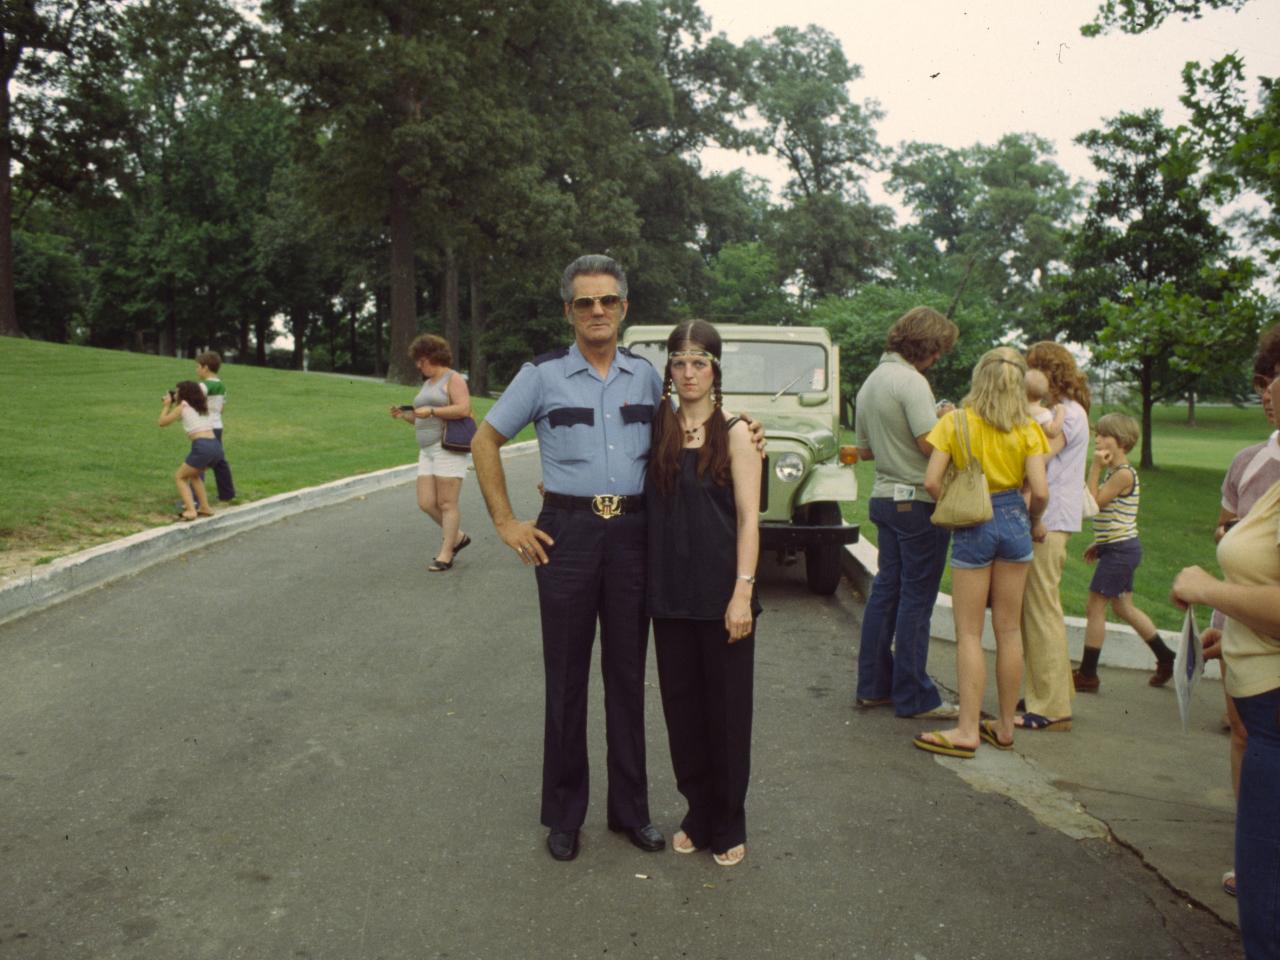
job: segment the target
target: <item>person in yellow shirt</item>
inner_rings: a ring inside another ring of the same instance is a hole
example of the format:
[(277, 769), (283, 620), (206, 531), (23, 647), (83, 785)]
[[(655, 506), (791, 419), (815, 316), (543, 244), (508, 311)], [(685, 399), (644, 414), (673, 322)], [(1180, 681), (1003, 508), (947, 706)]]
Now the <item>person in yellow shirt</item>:
[[(947, 468), (954, 459), (958, 469), (966, 466), (967, 448), (982, 467), (990, 489), (993, 517), (987, 522), (953, 531), (951, 561), (959, 695), (959, 718), (956, 728), (917, 735), (913, 745), (925, 751), (966, 759), (973, 757), (980, 740), (1006, 750), (1013, 744), (1015, 707), (1022, 678), (1021, 607), (1033, 541), (1043, 541), (1046, 532), (1041, 518), (1049, 499), (1045, 463), (1050, 448), (1041, 427), (1027, 415), (1025, 376), (1028, 364), (1020, 353), (1006, 346), (986, 352), (974, 369), (971, 389), (957, 412), (940, 420), (926, 438), (934, 447), (923, 483), (931, 496), (938, 500)], [(979, 721), (987, 670), (980, 642), (989, 596), (997, 648), (998, 721)]]

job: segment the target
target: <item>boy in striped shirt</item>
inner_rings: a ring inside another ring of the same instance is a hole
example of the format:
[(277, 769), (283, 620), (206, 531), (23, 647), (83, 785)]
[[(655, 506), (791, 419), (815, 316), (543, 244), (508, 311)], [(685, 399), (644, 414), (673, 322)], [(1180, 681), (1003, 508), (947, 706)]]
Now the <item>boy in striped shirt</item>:
[[(1143, 558), (1136, 525), (1141, 485), (1136, 471), (1126, 457), (1139, 440), (1140, 430), (1134, 418), (1114, 413), (1101, 417), (1095, 427), (1096, 437), (1094, 454), (1085, 483), (1101, 509), (1093, 518), (1094, 541), (1084, 552), (1084, 560), (1098, 563), (1090, 584), (1083, 655), (1080, 667), (1072, 673), (1076, 691), (1096, 692), (1101, 684), (1096, 669), (1105, 634), (1107, 605), (1145, 641), (1157, 659), (1156, 670), (1148, 680), (1151, 686), (1163, 686), (1172, 676), (1174, 654), (1164, 642), (1151, 619), (1133, 603), (1134, 572)], [(1102, 467), (1108, 467), (1107, 479), (1100, 483)]]
[[(200, 386), (208, 398), (208, 406), (213, 432), (221, 443), (223, 432), (222, 414), (227, 396), (226, 388), (217, 375), (221, 365), (221, 357), (216, 351), (206, 351), (199, 354), (195, 359)], [(219, 501), (226, 502), (234, 499), (236, 495), (231, 470), (225, 456), (212, 465)]]

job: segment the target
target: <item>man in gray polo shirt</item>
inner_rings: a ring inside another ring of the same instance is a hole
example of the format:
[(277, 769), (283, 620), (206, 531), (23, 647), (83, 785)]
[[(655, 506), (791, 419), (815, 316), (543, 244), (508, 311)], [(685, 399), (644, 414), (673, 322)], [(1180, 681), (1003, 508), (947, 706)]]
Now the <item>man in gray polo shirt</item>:
[(938, 419), (933, 391), (923, 373), (954, 346), (959, 330), (951, 320), (931, 308), (920, 306), (899, 317), (887, 334), (885, 352), (857, 394), (855, 423), (860, 458), (875, 460), (876, 474), (868, 512), (878, 531), (878, 570), (864, 614), (859, 651), (856, 705), (861, 708), (892, 705), (897, 716), (945, 719), (957, 716), (956, 705), (944, 702), (927, 671), (930, 620), (947, 554), (949, 531), (931, 524), (934, 502), (922, 485), (932, 447), (925, 438)]

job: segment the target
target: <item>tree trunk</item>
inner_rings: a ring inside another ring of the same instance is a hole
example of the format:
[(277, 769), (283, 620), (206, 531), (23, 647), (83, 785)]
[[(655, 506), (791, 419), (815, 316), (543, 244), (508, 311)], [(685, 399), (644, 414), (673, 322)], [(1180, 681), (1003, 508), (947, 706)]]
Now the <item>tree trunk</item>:
[(1188, 399), (1187, 425), (1192, 427), (1196, 426), (1196, 392), (1193, 390), (1188, 392)]
[(484, 308), (480, 279), (473, 263), (469, 272), (470, 332), (469, 388), (474, 395), (483, 395), (488, 393), (487, 372), (484, 351), (484, 342), (487, 323), (487, 314)]
[(252, 322), (246, 313), (241, 318), (239, 326), (239, 332), (237, 348), (237, 361), (241, 363), (245, 363), (249, 353), (249, 346)]
[(178, 330), (175, 299), (172, 288), (166, 290), (165, 301), (165, 317), (159, 333), (157, 353), (162, 356), (177, 356), (178, 344)]
[(374, 335), (374, 341), (373, 376), (380, 377), (384, 375), (383, 341), (383, 329), (387, 306), (387, 295), (383, 287), (379, 286), (375, 288)]
[[(6, 72), (0, 85), (0, 335), (21, 337), (22, 333), (16, 310), (12, 234), (12, 146), (10, 137), (11, 103), (9, 84), (10, 74)], [(15, 52), (8, 47), (11, 42), (0, 30), (0, 58), (6, 62)]]
[(293, 368), (297, 370), (305, 369), (305, 355), (306, 339), (309, 323), (309, 317), (306, 307), (295, 303), (291, 309), (291, 331), (294, 339)]
[(255, 319), (255, 340), (256, 362), (258, 366), (267, 366), (267, 357), (268, 339), (271, 335), (271, 319), (263, 307), (259, 314)]
[(325, 311), (328, 315), (329, 337), (329, 369), (338, 373), (338, 315), (331, 310)]
[(357, 331), (358, 308), (356, 303), (352, 302), (349, 306), (349, 330), (350, 348), (349, 371), (353, 373), (357, 372), (357, 358), (358, 352)]
[(460, 313), (459, 266), (452, 242), (446, 243), (445, 254), (444, 292), (443, 301), (444, 336), (456, 361), (460, 363)]
[(415, 386), (421, 379), (407, 352), (416, 332), (414, 258), (414, 249), (411, 211), (412, 187), (398, 172), (392, 172), (390, 189), (390, 329), (389, 360), (387, 377), (388, 381)]
[(1141, 362), (1140, 381), (1142, 400), (1142, 429), (1140, 466), (1141, 470), (1149, 470), (1154, 468), (1152, 445), (1152, 412), (1154, 403), (1152, 393), (1154, 358), (1150, 357), (1143, 357)]

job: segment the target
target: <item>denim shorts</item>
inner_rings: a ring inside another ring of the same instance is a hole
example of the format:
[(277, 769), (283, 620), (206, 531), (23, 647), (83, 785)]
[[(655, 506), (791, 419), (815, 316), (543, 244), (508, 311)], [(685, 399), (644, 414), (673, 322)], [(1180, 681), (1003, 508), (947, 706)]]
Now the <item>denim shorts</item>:
[(973, 527), (953, 530), (951, 564), (953, 568), (978, 569), (988, 567), (996, 560), (1011, 562), (1030, 562), (1032, 558), (1032, 547), (1029, 516), (1021, 492), (1015, 489), (991, 494), (993, 516), (991, 520)]
[(191, 448), (184, 462), (189, 466), (195, 469), (206, 469), (224, 458), (223, 449), (219, 440), (211, 438), (196, 438), (191, 441)]
[(1090, 592), (1106, 597), (1116, 597), (1133, 591), (1134, 574), (1142, 559), (1141, 542), (1135, 537), (1115, 542), (1098, 544), (1098, 561), (1089, 588)]

